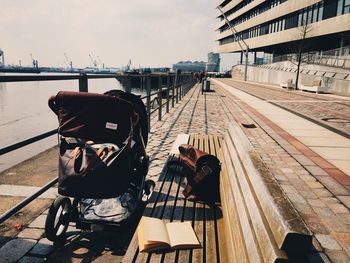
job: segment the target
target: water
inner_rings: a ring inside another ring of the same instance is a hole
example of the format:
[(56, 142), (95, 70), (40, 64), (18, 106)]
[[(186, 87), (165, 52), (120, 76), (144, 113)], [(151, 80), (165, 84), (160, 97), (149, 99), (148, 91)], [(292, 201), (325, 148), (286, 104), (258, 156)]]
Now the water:
[[(78, 91), (78, 80), (65, 80), (61, 81), (47, 81), (25, 82), (0, 83), (0, 148), (2, 148), (43, 133), (56, 128), (58, 124), (56, 115), (51, 111), (47, 105), (48, 98), (60, 91)], [(0, 156), (0, 172), (51, 147), (57, 144), (57, 134), (48, 138), (22, 148), (13, 152)], [(93, 79), (88, 81), (89, 87), (89, 92), (103, 93), (112, 89), (123, 89), (120, 83), (115, 79)], [(141, 93), (138, 91), (133, 90), (133, 93)]]

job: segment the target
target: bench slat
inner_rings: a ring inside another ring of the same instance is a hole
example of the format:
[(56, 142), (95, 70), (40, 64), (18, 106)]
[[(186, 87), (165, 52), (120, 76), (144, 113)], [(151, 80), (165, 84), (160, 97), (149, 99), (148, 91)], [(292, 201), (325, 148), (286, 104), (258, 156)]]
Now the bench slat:
[[(311, 234), (288, 199), (283, 192), (281, 188), (273, 177), (257, 154), (253, 149), (249, 141), (237, 123), (230, 123), (228, 135), (234, 145), (236, 152), (230, 152), (230, 154), (234, 154), (239, 156), (239, 161), (244, 168), (247, 181), (253, 190), (253, 196), (256, 195), (257, 205), (261, 208), (278, 247), (280, 249), (295, 253), (296, 252), (301, 253), (307, 251), (311, 246)], [(230, 141), (225, 139), (228, 144)], [(236, 164), (237, 160), (233, 162)]]
[[(220, 242), (220, 256), (221, 262), (229, 262), (225, 260), (228, 256), (225, 258), (221, 258), (227, 254), (228, 252), (230, 256), (230, 261), (237, 262), (247, 262), (247, 252), (245, 247), (243, 243), (243, 235), (241, 230), (237, 211), (235, 202), (233, 198), (232, 190), (230, 184), (228, 180), (228, 175), (227, 166), (222, 162), (222, 168), (220, 182), (220, 190), (222, 209), (222, 218), (220, 218), (218, 222), (218, 226), (219, 236), (224, 238), (219, 240)], [(220, 160), (224, 160), (222, 151), (221, 150), (217, 152), (217, 155)], [(215, 145), (222, 145), (222, 141), (215, 137)]]

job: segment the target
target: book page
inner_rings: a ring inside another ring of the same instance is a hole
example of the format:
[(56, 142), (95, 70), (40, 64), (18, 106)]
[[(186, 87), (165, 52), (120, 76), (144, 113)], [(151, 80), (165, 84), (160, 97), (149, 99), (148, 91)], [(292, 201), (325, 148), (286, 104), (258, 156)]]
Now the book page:
[(170, 241), (170, 244), (172, 248), (194, 248), (201, 247), (200, 243), (192, 227), (190, 222), (170, 222), (172, 223), (167, 223), (166, 226), (168, 233)]
[(165, 223), (161, 220), (156, 218), (146, 217), (142, 217), (138, 226), (137, 230), (139, 245), (139, 249), (141, 252), (147, 249), (154, 247), (164, 247), (164, 244), (170, 244), (169, 238), (167, 232), (167, 228), (166, 230)]

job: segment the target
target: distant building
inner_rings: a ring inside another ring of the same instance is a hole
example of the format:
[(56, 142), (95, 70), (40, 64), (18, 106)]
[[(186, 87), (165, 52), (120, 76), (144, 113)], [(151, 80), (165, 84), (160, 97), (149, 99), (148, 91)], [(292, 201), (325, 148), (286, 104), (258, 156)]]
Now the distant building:
[(237, 32), (235, 37), (226, 22), (221, 12), (217, 10), (218, 25), (217, 26), (217, 35), (215, 39), (219, 45), (214, 48), (214, 52), (221, 53), (229, 53), (242, 52), (239, 43), (239, 39), (243, 39), (249, 47), (249, 52), (266, 52), (274, 55), (283, 55), (290, 51), (291, 44), (296, 44), (301, 41), (300, 30), (305, 24), (310, 25), (311, 29), (310, 33), (306, 35), (306, 44), (308, 47), (308, 51), (323, 51), (333, 49), (342, 48), (350, 44), (350, 0), (344, 0), (268, 0), (264, 1), (258, 0), (217, 0), (216, 2)]
[(196, 72), (205, 71), (206, 69), (206, 62), (200, 61), (201, 62), (195, 61), (194, 62), (188, 61), (181, 61), (173, 65), (173, 70), (176, 71), (176, 70), (180, 70), (183, 72)]
[(208, 62), (206, 64), (206, 71), (209, 72), (219, 72), (220, 70), (220, 55), (217, 53), (210, 52), (209, 54), (208, 52)]

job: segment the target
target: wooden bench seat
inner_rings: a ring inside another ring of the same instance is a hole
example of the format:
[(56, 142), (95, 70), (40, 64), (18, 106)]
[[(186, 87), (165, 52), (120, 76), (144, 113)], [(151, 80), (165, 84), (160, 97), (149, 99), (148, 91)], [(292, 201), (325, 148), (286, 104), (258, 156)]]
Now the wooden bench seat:
[[(159, 262), (163, 260), (167, 262), (229, 262), (224, 235), (224, 228), (221, 209), (217, 206), (211, 207), (201, 202), (189, 199), (185, 199), (182, 193), (184, 186), (183, 178), (180, 175), (180, 167), (168, 167), (167, 163), (177, 158), (175, 155), (170, 155), (157, 183), (153, 193), (144, 212), (145, 216), (157, 217), (167, 221), (191, 221), (194, 229), (203, 247), (201, 249), (185, 250), (180, 250), (161, 253), (139, 253), (138, 249), (137, 236), (135, 234), (124, 257), (123, 262)], [(216, 136), (190, 135), (188, 143), (198, 148), (215, 155), (220, 151), (221, 138)]]
[(311, 248), (311, 236), (308, 230), (291, 204), (284, 195), (281, 189), (269, 173), (259, 157), (252, 149), (248, 140), (241, 129), (237, 124), (231, 124), (224, 140), (219, 136), (205, 135), (193, 135), (189, 137), (188, 143), (200, 149), (217, 156), (222, 162), (221, 180), (220, 185), (221, 205), (211, 207), (203, 203), (189, 199), (184, 199), (182, 192), (184, 185), (183, 179), (180, 175), (180, 167), (171, 168), (166, 164), (178, 157), (172, 154), (169, 156), (155, 189), (144, 212), (145, 216), (157, 217), (169, 221), (190, 221), (203, 247), (202, 249), (172, 251), (159, 253), (139, 253), (136, 233), (134, 236), (124, 257), (123, 262), (276, 262), (288, 260), (289, 256), (295, 253), (304, 253)]

